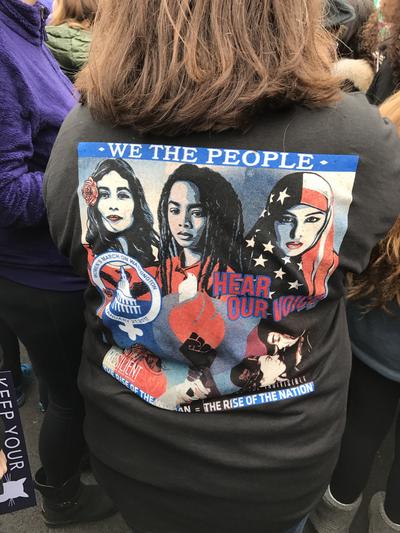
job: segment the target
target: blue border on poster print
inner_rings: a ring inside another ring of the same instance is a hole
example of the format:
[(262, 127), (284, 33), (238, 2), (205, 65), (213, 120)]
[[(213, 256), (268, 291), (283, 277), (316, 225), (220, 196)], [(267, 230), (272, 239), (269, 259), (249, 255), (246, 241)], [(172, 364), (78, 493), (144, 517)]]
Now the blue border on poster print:
[(201, 165), (273, 169), (302, 171), (307, 172), (356, 172), (359, 158), (355, 155), (312, 154), (247, 150), (195, 147), (186, 147), (170, 145), (130, 143), (106, 143), (86, 142), (78, 145), (78, 154), (80, 158), (92, 157), (101, 158), (119, 158), (135, 160), (144, 160), (166, 162), (188, 163)]

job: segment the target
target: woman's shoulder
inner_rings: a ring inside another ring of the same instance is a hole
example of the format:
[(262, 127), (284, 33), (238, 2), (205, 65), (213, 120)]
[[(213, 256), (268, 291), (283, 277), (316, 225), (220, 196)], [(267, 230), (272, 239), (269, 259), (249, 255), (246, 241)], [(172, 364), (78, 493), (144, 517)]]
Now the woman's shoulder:
[(353, 153), (363, 157), (364, 163), (371, 162), (375, 156), (375, 163), (381, 164), (385, 163), (386, 167), (390, 167), (391, 162), (399, 171), (400, 159), (400, 142), (396, 127), (393, 124), (389, 119), (381, 115), (377, 106), (370, 104), (365, 95), (361, 93), (353, 93), (344, 97), (337, 109), (338, 113), (334, 120), (340, 138), (340, 142), (347, 148), (347, 154), (350, 148)]
[(96, 121), (88, 107), (79, 102), (70, 112), (64, 121), (58, 137), (69, 144), (77, 144), (80, 142), (108, 142), (123, 141), (127, 138), (132, 138), (132, 130), (125, 128), (116, 127), (109, 123)]
[(344, 94), (336, 103), (328, 106), (311, 108), (300, 105), (293, 105), (285, 110), (280, 110), (266, 114), (257, 120), (255, 136), (264, 141), (269, 138), (272, 147), (283, 146), (285, 152), (338, 154), (352, 154), (361, 156), (367, 154), (381, 153), (390, 154), (395, 149), (400, 152), (400, 145), (395, 127), (388, 120), (381, 117), (378, 108), (370, 104), (364, 94), (360, 93)]
[(71, 41), (73, 34), (73, 30), (69, 26), (65, 23), (60, 25), (50, 25), (46, 26), (46, 30), (47, 38), (46, 43), (49, 48), (58, 50), (59, 49), (65, 50), (69, 49), (71, 45)]
[(356, 133), (367, 140), (371, 133), (369, 129), (365, 130), (365, 127), (373, 126), (379, 130), (384, 123), (377, 107), (370, 104), (367, 99), (365, 94), (360, 92), (354, 92), (352, 93), (343, 93), (339, 101), (332, 105), (319, 108), (315, 108), (307, 112), (304, 107), (298, 107), (298, 114), (306, 120), (317, 122), (316, 127), (322, 127), (329, 136), (334, 136), (339, 133), (340, 141)]
[(72, 27), (66, 23), (55, 26), (47, 26), (47, 46), (51, 49), (53, 53), (68, 55), (72, 60), (74, 59), (78, 62), (86, 61), (91, 40), (91, 33), (84, 29), (77, 27)]
[[(239, 148), (279, 151), (312, 154), (312, 153), (370, 155), (381, 153), (382, 157), (378, 157), (382, 161), (384, 157), (393, 158), (393, 150), (400, 152), (400, 144), (395, 127), (388, 120), (381, 117), (377, 108), (369, 103), (362, 93), (353, 93), (342, 97), (335, 105), (311, 109), (304, 106), (295, 105), (285, 109), (260, 113), (253, 125), (245, 134), (228, 132), (212, 135), (212, 144), (218, 146), (221, 142)], [(69, 114), (62, 127), (60, 133), (63, 143), (76, 145), (80, 142), (136, 142), (132, 139), (138, 139), (133, 128), (114, 126), (110, 123), (98, 121), (94, 118), (86, 105), (78, 104)], [(194, 135), (184, 139), (184, 143), (193, 146), (204, 144), (204, 135)], [(170, 138), (169, 145), (183, 140)]]
[(72, 26), (65, 22), (65, 23), (57, 25), (46, 25), (46, 32), (48, 37), (55, 38), (62, 38), (73, 39), (78, 37), (85, 41), (91, 41), (91, 33), (87, 30), (83, 28), (76, 26)]

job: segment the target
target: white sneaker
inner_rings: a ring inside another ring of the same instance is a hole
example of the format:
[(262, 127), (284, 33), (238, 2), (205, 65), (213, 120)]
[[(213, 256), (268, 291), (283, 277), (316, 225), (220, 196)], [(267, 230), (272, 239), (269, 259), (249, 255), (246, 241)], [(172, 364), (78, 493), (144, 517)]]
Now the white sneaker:
[(348, 504), (344, 504), (337, 501), (332, 495), (329, 486), (318, 505), (310, 515), (310, 520), (314, 527), (317, 533), (349, 533), (350, 527), (363, 499), (361, 495), (354, 503)]
[(387, 533), (400, 532), (400, 525), (393, 523), (387, 515), (384, 508), (385, 492), (377, 492), (372, 498), (369, 507), (369, 533)]

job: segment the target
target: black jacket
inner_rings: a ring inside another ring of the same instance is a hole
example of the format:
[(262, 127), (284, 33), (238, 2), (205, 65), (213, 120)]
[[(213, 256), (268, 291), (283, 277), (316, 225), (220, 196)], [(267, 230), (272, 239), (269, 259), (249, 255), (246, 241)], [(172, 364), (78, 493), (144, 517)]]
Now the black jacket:
[(379, 70), (376, 74), (366, 94), (369, 102), (376, 105), (380, 105), (384, 101), (400, 88), (398, 83), (395, 79), (392, 66), (389, 60), (385, 58)]

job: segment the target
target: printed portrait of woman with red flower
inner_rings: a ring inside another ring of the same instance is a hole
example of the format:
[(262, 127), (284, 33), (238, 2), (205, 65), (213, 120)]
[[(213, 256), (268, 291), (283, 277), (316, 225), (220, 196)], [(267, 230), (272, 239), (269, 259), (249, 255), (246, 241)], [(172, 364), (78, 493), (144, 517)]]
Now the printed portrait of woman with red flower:
[(122, 159), (106, 159), (99, 163), (89, 177), (85, 181), (81, 189), (81, 194), (87, 206), (87, 230), (85, 238), (87, 245), (95, 256), (108, 251), (117, 251), (134, 258), (144, 267), (153, 265), (155, 261), (156, 249), (158, 249), (158, 237), (153, 227), (153, 217), (147, 204), (142, 186), (130, 165)]
[(153, 217), (147, 204), (142, 186), (133, 169), (127, 162), (121, 159), (107, 159), (98, 163), (90, 176), (86, 179), (78, 192), (87, 206), (86, 229), (83, 235), (83, 243), (88, 255), (88, 274), (93, 284), (92, 265), (97, 257), (107, 252), (117, 252), (121, 254), (121, 259), (103, 266), (101, 272), (103, 301), (97, 312), (98, 316), (102, 318), (104, 310), (114, 297), (123, 270), (128, 283), (131, 296), (143, 300), (149, 300), (148, 288), (140, 281), (136, 271), (127, 264), (130, 258), (134, 259), (155, 278), (158, 268), (156, 260), (159, 245), (158, 236), (153, 227)]

